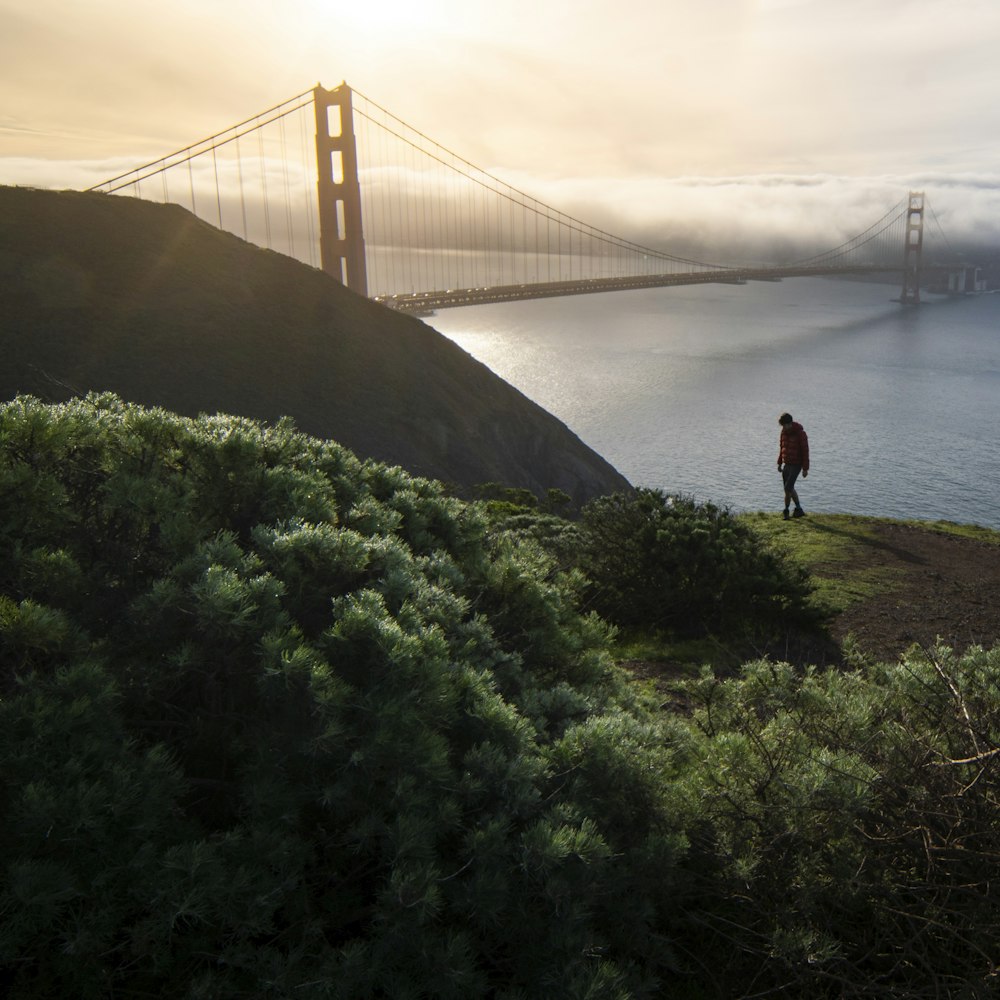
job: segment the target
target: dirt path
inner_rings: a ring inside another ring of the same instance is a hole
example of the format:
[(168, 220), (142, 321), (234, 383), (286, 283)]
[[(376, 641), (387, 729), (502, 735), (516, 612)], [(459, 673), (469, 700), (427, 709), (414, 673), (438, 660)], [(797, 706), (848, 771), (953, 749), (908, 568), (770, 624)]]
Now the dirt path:
[(840, 615), (831, 628), (837, 640), (852, 632), (862, 649), (879, 659), (894, 660), (913, 643), (932, 647), (939, 638), (958, 651), (977, 643), (990, 648), (1000, 637), (1000, 546), (912, 525), (887, 522), (876, 524), (878, 541), (866, 550), (866, 565), (896, 571), (901, 579), (898, 591), (858, 603)]

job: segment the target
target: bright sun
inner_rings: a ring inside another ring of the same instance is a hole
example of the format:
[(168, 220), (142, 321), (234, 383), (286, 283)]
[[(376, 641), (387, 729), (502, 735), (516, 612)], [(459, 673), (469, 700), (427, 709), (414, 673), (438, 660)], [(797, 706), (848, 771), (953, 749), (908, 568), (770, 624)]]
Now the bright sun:
[(328, 0), (303, 0), (317, 23), (323, 23), (334, 31), (339, 27), (351, 37), (373, 41), (379, 38), (391, 38), (410, 37), (418, 40), (430, 33), (446, 31), (460, 21), (468, 19), (468, 4), (454, 0), (361, 0), (355, 3), (331, 5)]

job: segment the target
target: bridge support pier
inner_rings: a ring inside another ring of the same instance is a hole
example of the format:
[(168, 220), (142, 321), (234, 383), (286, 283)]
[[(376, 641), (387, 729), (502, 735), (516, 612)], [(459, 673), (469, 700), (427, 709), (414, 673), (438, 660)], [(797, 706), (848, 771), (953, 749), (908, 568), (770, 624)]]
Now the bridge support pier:
[(903, 282), (900, 299), (902, 304), (920, 304), (920, 283), (923, 234), (924, 192), (910, 192), (904, 248), (903, 273)]
[(367, 297), (367, 276), (356, 146), (353, 124), (352, 94), (345, 82), (329, 91), (319, 85), (313, 91), (316, 122), (316, 145), (318, 172), (318, 203), (321, 263), (322, 269), (352, 290)]

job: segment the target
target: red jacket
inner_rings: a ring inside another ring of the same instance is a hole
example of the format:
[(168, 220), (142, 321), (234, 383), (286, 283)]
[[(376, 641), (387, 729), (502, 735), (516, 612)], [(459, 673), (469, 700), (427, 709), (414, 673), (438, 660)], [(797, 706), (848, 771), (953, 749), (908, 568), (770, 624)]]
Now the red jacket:
[(809, 448), (807, 435), (802, 425), (794, 421), (790, 424), (783, 427), (780, 435), (778, 463), (785, 464), (800, 465), (804, 472), (809, 471)]

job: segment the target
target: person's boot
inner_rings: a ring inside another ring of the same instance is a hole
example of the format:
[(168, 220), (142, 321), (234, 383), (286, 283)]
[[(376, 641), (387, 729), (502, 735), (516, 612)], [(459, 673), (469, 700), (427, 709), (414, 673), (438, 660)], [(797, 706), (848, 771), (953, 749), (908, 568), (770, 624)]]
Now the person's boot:
[(786, 520), (790, 518), (789, 510), (786, 506), (783, 511), (782, 515), (784, 520)]
[(797, 518), (805, 516), (805, 513), (801, 506), (796, 506), (792, 515), (792, 516)]

